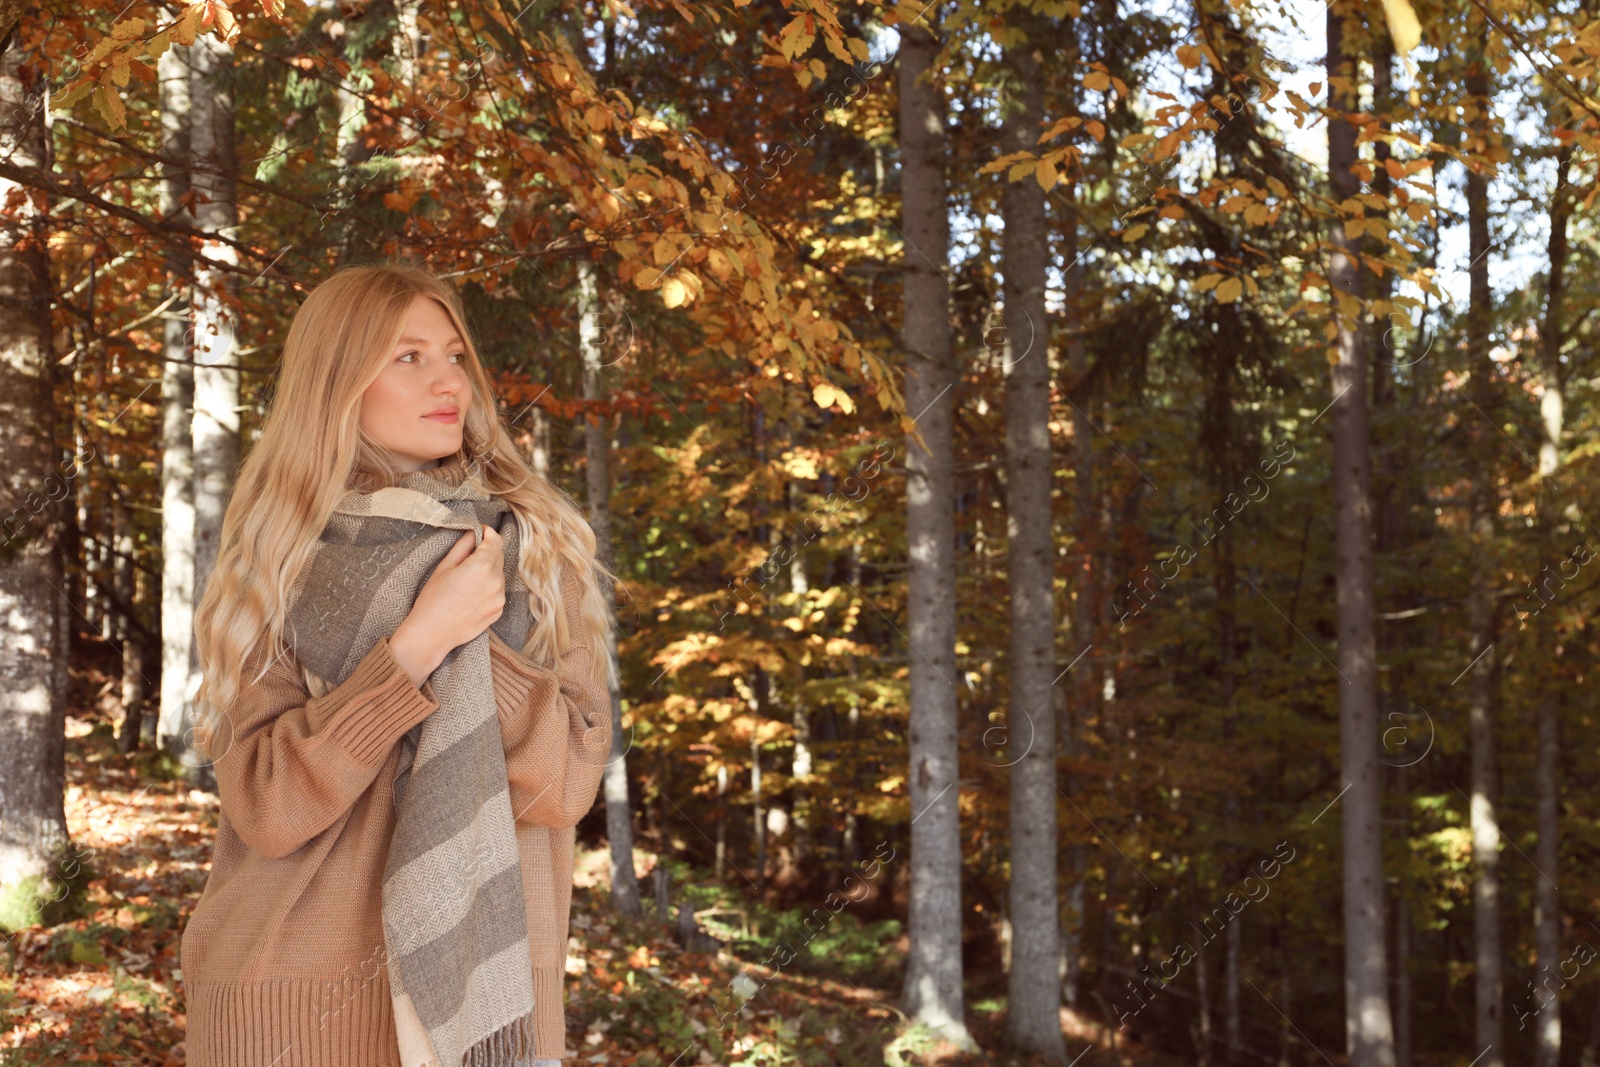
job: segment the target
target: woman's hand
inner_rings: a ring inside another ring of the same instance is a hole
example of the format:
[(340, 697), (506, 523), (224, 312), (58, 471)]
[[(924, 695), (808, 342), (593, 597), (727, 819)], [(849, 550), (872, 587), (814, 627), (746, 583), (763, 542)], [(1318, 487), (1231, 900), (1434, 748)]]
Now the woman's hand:
[(419, 688), (450, 651), (480, 635), (502, 615), (506, 599), (504, 576), (504, 541), (497, 531), (485, 523), (481, 546), (471, 532), (463, 535), (439, 563), (419, 593), (411, 610), (390, 639), (391, 651)]

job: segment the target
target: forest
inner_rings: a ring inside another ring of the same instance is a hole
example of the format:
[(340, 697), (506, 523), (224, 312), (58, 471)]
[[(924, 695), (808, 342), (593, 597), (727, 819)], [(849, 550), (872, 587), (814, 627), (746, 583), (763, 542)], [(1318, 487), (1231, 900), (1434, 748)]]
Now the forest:
[(613, 755), (578, 840), (566, 965), (567, 1060), (621, 1065), (952, 1064), (1597, 1067), (1600, 1056), (1600, 836), (1600, 632), (1586, 626), (1600, 596), (1600, 247), (1600, 7), (1592, 0), (403, 0), (44, 2), (0, 2), (0, 620), (0, 1065), (184, 1065), (187, 1009), (178, 938), (206, 882), (219, 815), (216, 777), (195, 743), (193, 623), (240, 465), (272, 403), (288, 321), (318, 282), (348, 264), (416, 262), (457, 286), (502, 418), (528, 463), (580, 505), (617, 577)]

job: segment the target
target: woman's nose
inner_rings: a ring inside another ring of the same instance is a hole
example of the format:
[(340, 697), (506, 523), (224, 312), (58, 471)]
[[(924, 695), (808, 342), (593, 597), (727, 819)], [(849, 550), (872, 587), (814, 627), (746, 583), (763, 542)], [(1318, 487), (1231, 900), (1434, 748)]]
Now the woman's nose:
[(440, 374), (435, 383), (434, 388), (435, 393), (446, 395), (465, 393), (470, 383), (464, 368), (457, 365), (447, 365), (446, 369)]

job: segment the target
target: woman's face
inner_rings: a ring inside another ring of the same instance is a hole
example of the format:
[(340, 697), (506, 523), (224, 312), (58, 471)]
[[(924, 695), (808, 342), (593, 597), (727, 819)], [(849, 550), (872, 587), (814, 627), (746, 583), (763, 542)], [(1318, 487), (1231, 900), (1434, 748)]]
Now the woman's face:
[(410, 306), (401, 335), (382, 372), (363, 394), (359, 422), (364, 432), (391, 453), (396, 464), (406, 473), (433, 467), (462, 447), (464, 420), (471, 401), (471, 385), (464, 366), (467, 359), (465, 345), (444, 308), (431, 297), (417, 295)]

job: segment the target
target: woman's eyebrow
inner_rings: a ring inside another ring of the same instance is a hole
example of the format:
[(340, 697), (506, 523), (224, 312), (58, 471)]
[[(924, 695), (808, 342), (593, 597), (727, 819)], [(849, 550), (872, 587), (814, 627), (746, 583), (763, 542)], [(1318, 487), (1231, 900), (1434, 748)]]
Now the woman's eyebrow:
[[(408, 344), (417, 345), (426, 345), (430, 343), (428, 339), (424, 338), (403, 337), (397, 340), (397, 345), (404, 345)], [(450, 344), (464, 344), (463, 339), (458, 335), (454, 335), (445, 343)]]

